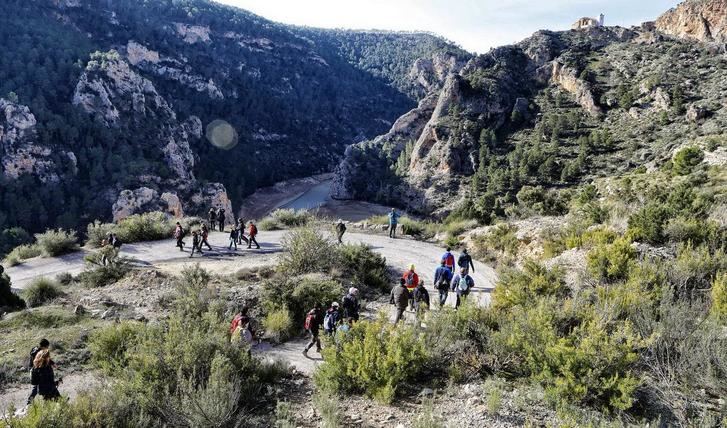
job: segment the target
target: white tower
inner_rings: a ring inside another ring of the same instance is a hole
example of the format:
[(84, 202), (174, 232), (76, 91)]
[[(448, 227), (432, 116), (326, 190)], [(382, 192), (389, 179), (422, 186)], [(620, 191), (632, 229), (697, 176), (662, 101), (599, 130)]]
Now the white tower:
[(604, 26), (604, 19), (605, 17), (603, 13), (602, 12), (599, 16), (599, 26)]

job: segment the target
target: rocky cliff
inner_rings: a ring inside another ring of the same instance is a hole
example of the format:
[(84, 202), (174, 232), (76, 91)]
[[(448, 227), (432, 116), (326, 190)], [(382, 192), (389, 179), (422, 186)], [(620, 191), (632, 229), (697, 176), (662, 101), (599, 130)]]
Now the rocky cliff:
[(676, 7), (661, 15), (655, 22), (655, 28), (662, 33), (672, 36), (706, 42), (716, 42), (723, 43), (727, 42), (727, 0), (689, 0), (681, 3)]

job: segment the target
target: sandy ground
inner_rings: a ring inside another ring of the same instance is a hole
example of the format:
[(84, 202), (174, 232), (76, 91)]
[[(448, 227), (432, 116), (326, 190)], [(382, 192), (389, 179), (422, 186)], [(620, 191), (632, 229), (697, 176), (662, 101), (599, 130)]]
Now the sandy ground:
[[(92, 390), (97, 387), (102, 386), (104, 382), (98, 372), (77, 372), (64, 376), (62, 370), (58, 372), (62, 377), (63, 381), (58, 388), (62, 395), (69, 399), (73, 399), (81, 393)], [(4, 391), (0, 396), (0, 410), (8, 409), (11, 405), (17, 410), (24, 408), (32, 387), (29, 385), (15, 386)]]

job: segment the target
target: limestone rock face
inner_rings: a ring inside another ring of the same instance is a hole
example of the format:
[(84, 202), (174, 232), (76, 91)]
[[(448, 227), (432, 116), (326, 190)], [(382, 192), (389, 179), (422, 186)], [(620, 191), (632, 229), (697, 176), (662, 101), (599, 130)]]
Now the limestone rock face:
[(706, 42), (727, 42), (727, 0), (688, 0), (681, 3), (675, 8), (671, 9), (659, 17), (655, 22), (655, 28), (665, 34), (677, 37)]
[(409, 72), (409, 78), (418, 84), (428, 92), (440, 89), (449, 75), (457, 72), (463, 67), (464, 63), (456, 58), (457, 57), (441, 52), (435, 54), (430, 58), (420, 58), (415, 61)]
[(552, 80), (568, 92), (572, 94), (581, 107), (594, 117), (599, 117), (602, 113), (602, 109), (597, 105), (589, 84), (577, 77), (576, 70), (566, 66), (557, 61), (553, 61)]
[[(28, 107), (0, 98), (0, 150), (3, 175), (7, 178), (16, 179), (25, 173), (35, 176), (43, 183), (57, 183), (63, 174), (63, 167), (54, 158), (52, 149), (38, 144), (36, 134), (36, 119)], [(71, 152), (60, 152), (60, 161), (64, 158), (68, 161), (71, 171), (75, 170), (75, 155)]]
[(174, 23), (177, 35), (181, 37), (186, 43), (191, 44), (202, 42), (210, 42), (210, 28), (207, 26), (192, 25), (181, 23)]
[(148, 205), (157, 200), (159, 195), (156, 191), (147, 187), (141, 187), (134, 190), (123, 190), (119, 195), (112, 207), (112, 212), (114, 221), (118, 221), (131, 215), (141, 212), (147, 207), (147, 211), (153, 211)]

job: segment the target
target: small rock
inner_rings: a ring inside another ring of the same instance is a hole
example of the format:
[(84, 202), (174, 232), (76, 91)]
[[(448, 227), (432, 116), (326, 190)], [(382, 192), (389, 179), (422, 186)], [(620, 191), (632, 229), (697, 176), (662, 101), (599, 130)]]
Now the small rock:
[(430, 388), (423, 388), (421, 392), (418, 395), (421, 397), (425, 397), (432, 396), (434, 395), (434, 391)]
[(356, 421), (362, 418), (360, 414), (351, 414), (349, 417), (351, 420)]

